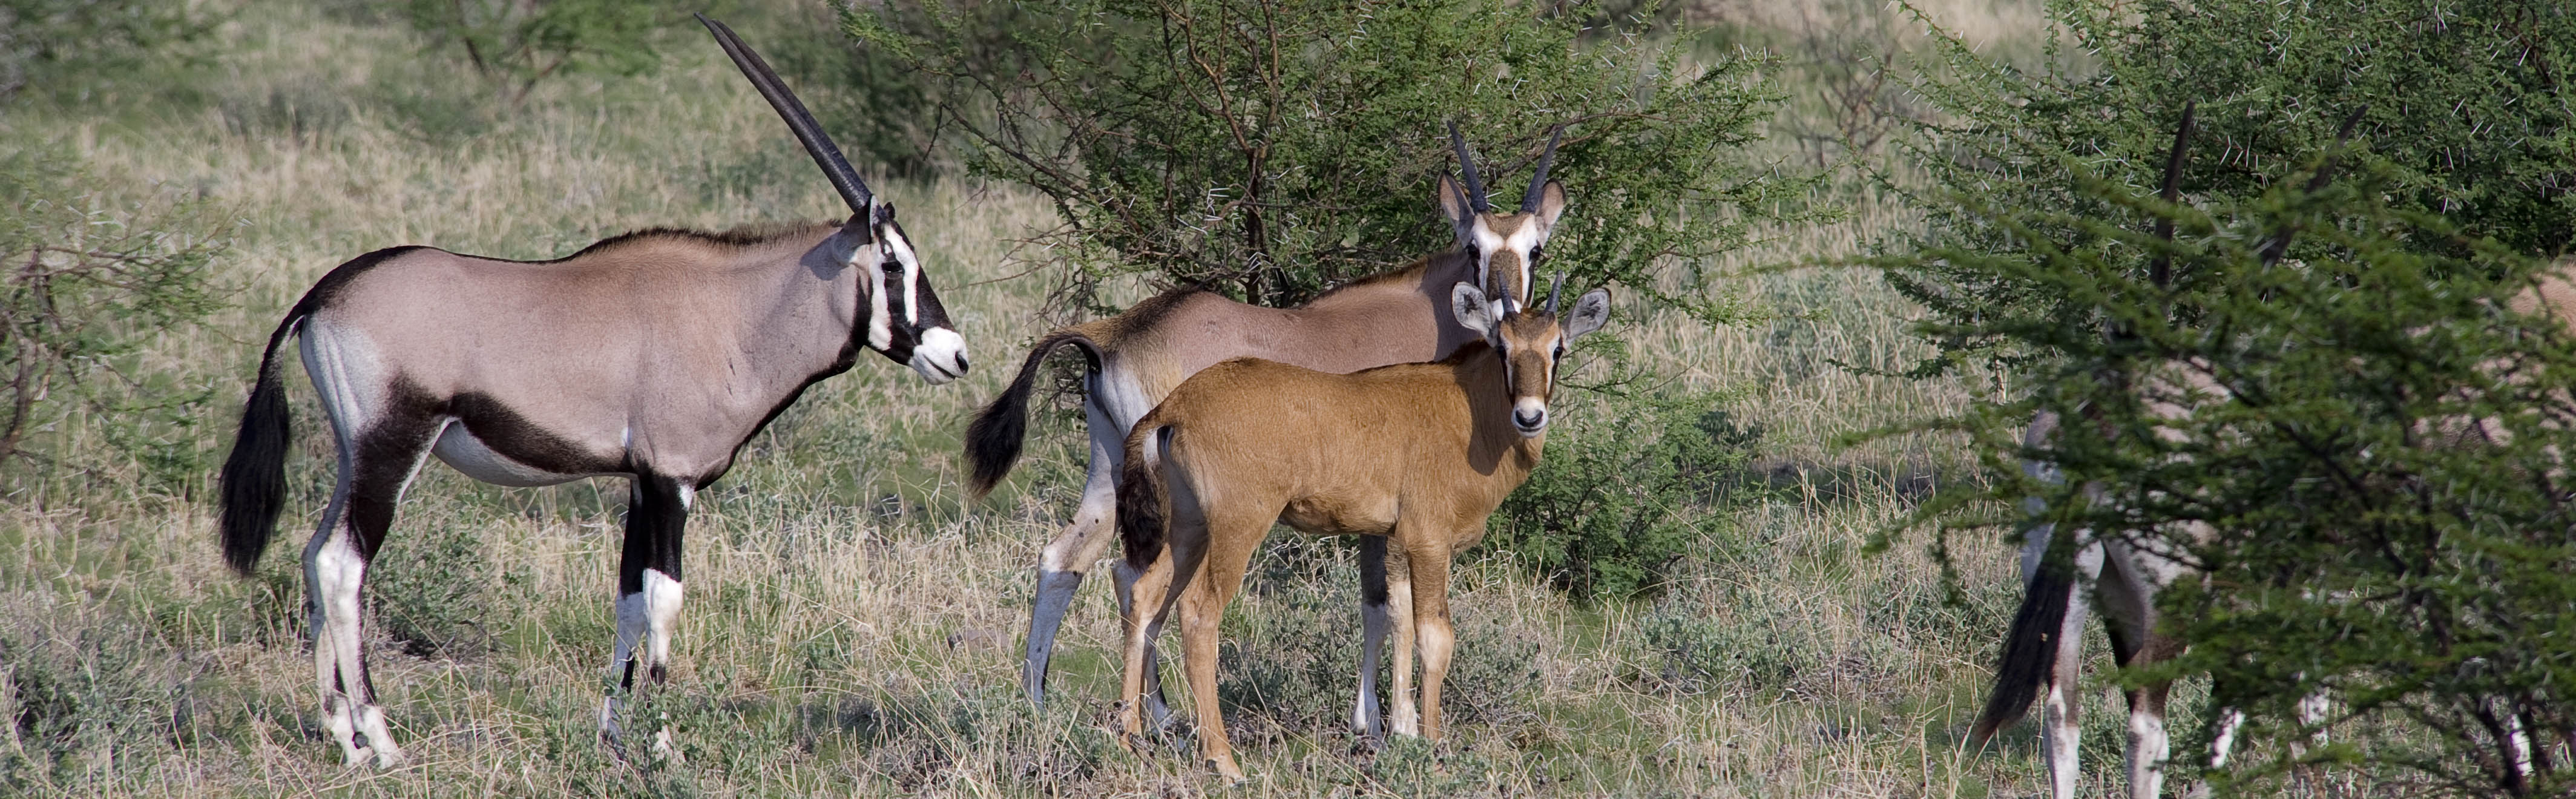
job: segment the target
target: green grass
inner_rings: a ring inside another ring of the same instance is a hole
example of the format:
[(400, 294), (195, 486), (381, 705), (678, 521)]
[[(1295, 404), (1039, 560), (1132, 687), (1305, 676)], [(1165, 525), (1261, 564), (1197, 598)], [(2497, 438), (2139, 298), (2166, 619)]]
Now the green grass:
[[(1968, 458), (1940, 439), (1898, 439), (1836, 450), (1834, 436), (1957, 406), (1978, 386), (1881, 379), (1831, 365), (1899, 366), (1923, 351), (1903, 330), (1911, 311), (1871, 275), (1829, 269), (1745, 275), (1738, 286), (1777, 319), (1711, 333), (1680, 318), (1616, 318), (1642, 360), (1681, 389), (1733, 392), (1735, 419), (1763, 427), (1755, 480), (1777, 487), (1713, 532), (1658, 599), (1578, 606), (1497, 552), (1459, 565), (1453, 741), (1359, 751), (1343, 729), (1357, 644), (1356, 573), (1344, 546), (1279, 537), (1228, 622), (1227, 697), (1234, 739), (1254, 781), (1228, 788), (1170, 749), (1129, 753), (1111, 737), (1115, 611), (1101, 580), (1083, 589), (1059, 649), (1053, 704), (1038, 713), (1018, 694), (1017, 654), (1037, 548), (1069, 513), (1081, 474), (1079, 432), (1058, 413), (1038, 426), (1020, 472), (990, 501), (966, 504), (956, 438), (971, 410), (997, 392), (1049, 287), (1041, 277), (1010, 278), (1012, 239), (1054, 220), (1041, 200), (1006, 187), (884, 181), (980, 364), (969, 380), (935, 388), (876, 358), (816, 388), (751, 444), (729, 478), (701, 494), (687, 553), (692, 588), (677, 640), (677, 678), (637, 716), (672, 726), (685, 763), (620, 765), (595, 740), (624, 486), (608, 480), (535, 490), (483, 486), (433, 464), (413, 487), (372, 582), (371, 648), (377, 685), (413, 763), (391, 771), (344, 770), (318, 726), (295, 555), (331, 484), (329, 450), (304, 379), (289, 377), (299, 427), (286, 532), (251, 580), (232, 577), (216, 557), (208, 477), (171, 488), (100, 474), (77, 480), (17, 478), (0, 516), (0, 705), (0, 749), (39, 795), (968, 794), (1988, 796), (2040, 791), (2026, 730), (1983, 754), (1961, 743), (2016, 591), (2003, 547), (1966, 551), (1967, 602), (1947, 605), (1934, 568), (1910, 546), (1873, 558), (1859, 547), (1938, 482), (1969, 479)], [(289, 302), (331, 265), (378, 247), (415, 243), (511, 258), (550, 258), (625, 229), (829, 217), (838, 203), (738, 75), (699, 39), (675, 35), (660, 72), (610, 81), (575, 76), (541, 87), (517, 115), (488, 112), (463, 68), (401, 32), (286, 2), (246, 2), (218, 33), (219, 58), (195, 74), (140, 77), (184, 84), (68, 105), (22, 104), (0, 116), (0, 141), (61, 143), (91, 165), (102, 202), (202, 195), (239, 220), (237, 244), (218, 266), (239, 307), (156, 343), (139, 366), (220, 391), (195, 434), (210, 463), (224, 448), (260, 342)], [(1914, 218), (1889, 201), (1849, 187), (1843, 224), (1776, 232), (1727, 267), (1841, 255)], [(116, 420), (88, 418), (47, 434), (76, 449)], [(2097, 780), (2117, 766), (2093, 746)]]

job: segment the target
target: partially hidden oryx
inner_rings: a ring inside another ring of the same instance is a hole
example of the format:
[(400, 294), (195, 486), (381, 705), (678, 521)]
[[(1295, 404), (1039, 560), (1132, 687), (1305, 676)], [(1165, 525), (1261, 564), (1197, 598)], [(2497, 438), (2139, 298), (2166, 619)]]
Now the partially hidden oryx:
[[(2053, 799), (2072, 799), (2078, 775), (2083, 631), (2091, 608), (2100, 609), (2116, 663), (2123, 667), (2150, 665), (2182, 655), (2187, 643), (2160, 632), (2155, 597), (2164, 588), (2193, 574), (2180, 557), (2164, 551), (2159, 536), (2107, 534), (2040, 522), (2027, 531), (2020, 566), (2026, 593), (2008, 632), (1993, 691), (1970, 736), (1980, 743), (2021, 718), (2035, 700), (2043, 705), (2041, 754)], [(2129, 795), (2135, 799), (2159, 797), (2171, 752), (2165, 714), (2171, 682), (2162, 680), (2126, 690), (2129, 712), (2124, 763)], [(2150, 410), (2162, 419), (2184, 420), (2202, 403), (2230, 402), (2228, 389), (2189, 364), (2152, 363), (2128, 379), (2149, 398)], [(2178, 180), (2193, 126), (2193, 107), (2186, 104), (2170, 155), (2161, 193), (2166, 203), (2178, 202)], [(2043, 411), (2026, 430), (2023, 445), (2026, 451), (2045, 452), (2061, 424), (2086, 423)], [(2210, 763), (2224, 765), (2243, 716), (2234, 709), (2221, 708)], [(2272, 268), (2286, 251), (2293, 231), (2281, 230), (2262, 249), (2261, 268)], [(2027, 460), (2023, 468), (2034, 477), (2052, 483), (2062, 479), (2053, 464)], [(2160, 287), (2169, 281), (2169, 263), (2160, 255), (2150, 266), (2150, 278)], [(2310, 192), (2323, 188), (2333, 169), (2332, 151), (2309, 185)], [(2312, 717), (2322, 713), (2323, 697), (2310, 697), (2301, 708)], [(2206, 536), (2210, 529), (2194, 521), (2178, 532), (2185, 536)], [(2361, 116), (2357, 112), (2344, 123), (2337, 150)], [(2170, 241), (2171, 222), (2162, 222), (2157, 235)], [(2104, 501), (2098, 488), (2087, 487), (2088, 501)], [(2034, 498), (2030, 511), (2042, 510)]]
[[(1436, 201), (1455, 238), (1458, 248), (1421, 259), (1405, 268), (1353, 281), (1294, 309), (1266, 308), (1233, 301), (1212, 292), (1186, 288), (1167, 291), (1113, 317), (1053, 331), (1035, 341), (1011, 385), (976, 416), (965, 438), (977, 497), (989, 491), (1014, 466), (1025, 437), (1028, 399), (1044, 359), (1059, 347), (1073, 346), (1086, 357), (1084, 408), (1090, 443), (1088, 477), (1074, 518), (1042, 551), (1024, 664), (1024, 687), (1034, 702), (1043, 703), (1049, 656), (1075, 588), (1115, 537), (1114, 505), (1124, 442), (1135, 422), (1192, 374), (1229, 358), (1256, 357), (1333, 373), (1447, 357), (1480, 336), (1453, 317), (1448, 287), (1470, 282), (1508, 309), (1528, 302), (1532, 270), (1566, 204), (1563, 186), (1546, 178), (1558, 141), (1552, 135), (1516, 212), (1499, 214), (1491, 209), (1471, 156), (1453, 124), (1450, 133), (1465, 185), (1439, 177)], [(1364, 588), (1367, 640), (1352, 724), (1366, 734), (1376, 734), (1375, 652), (1391, 614), (1383, 587)], [(1410, 705), (1399, 689), (1395, 713), (1398, 730), (1411, 731)], [(1364, 571), (1374, 575), (1383, 556), (1374, 540), (1361, 554)], [(1132, 574), (1117, 574), (1122, 607)], [(1165, 715), (1158, 695), (1154, 715)]]
[[(637, 688), (639, 641), (644, 680), (662, 682), (681, 601), (683, 530), (694, 492), (725, 475), (743, 444), (815, 382), (851, 368), (864, 347), (912, 367), (933, 384), (964, 374), (967, 356), (903, 231), (774, 72), (724, 25), (699, 18), (785, 120), (853, 211), (849, 221), (713, 234), (657, 228), (606, 239), (560, 260), (524, 262), (461, 255), (426, 247), (398, 247), (362, 255), (328, 272), (293, 306), (269, 339), (232, 453), (222, 470), (222, 541), (226, 560), (248, 575), (271, 536), (282, 505), (289, 423), (276, 354), (293, 335), (337, 441), (339, 471), (333, 494), (304, 556), (315, 666), (328, 729), (349, 763), (393, 764), (401, 759), (370, 681), (361, 632), (361, 590), (369, 562), (383, 542), (406, 484), (431, 454), (473, 478), (506, 486), (541, 486), (594, 476), (627, 475), (631, 486), (615, 603), (617, 630), (609, 674), (619, 691)], [(601, 735), (616, 740), (615, 693), (601, 712)]]
[(1541, 460), (1555, 371), (1570, 342), (1601, 327), (1611, 310), (1606, 288), (1585, 293), (1561, 319), (1554, 290), (1542, 310), (1499, 309), (1472, 283), (1455, 284), (1450, 305), (1457, 321), (1482, 337), (1439, 362), (1402, 364), (1338, 375), (1255, 358), (1233, 359), (1196, 373), (1136, 424), (1125, 444), (1117, 511), (1127, 565), (1138, 573), (1125, 619), (1122, 727), (1131, 738), (1141, 735), (1149, 649), (1167, 609), (1177, 606), (1202, 759), (1231, 780), (1244, 778), (1232, 756), (1216, 691), (1219, 620), (1274, 522), (1317, 535), (1357, 534), (1384, 542), (1388, 568), (1409, 570), (1410, 611), (1423, 665), (1421, 734), (1441, 738), (1440, 693), (1454, 643), (1446, 599), (1451, 555), (1482, 537), (1487, 518)]

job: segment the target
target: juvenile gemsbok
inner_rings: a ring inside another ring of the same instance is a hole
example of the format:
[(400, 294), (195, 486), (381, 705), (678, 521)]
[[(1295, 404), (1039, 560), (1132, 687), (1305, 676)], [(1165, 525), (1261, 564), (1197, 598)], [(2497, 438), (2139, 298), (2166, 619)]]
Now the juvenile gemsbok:
[(1421, 732), (1428, 739), (1441, 738), (1440, 693), (1454, 643), (1446, 596), (1452, 554), (1483, 536), (1487, 517), (1540, 461), (1555, 370), (1571, 341), (1601, 327), (1610, 312), (1606, 288), (1586, 293), (1561, 320), (1553, 289), (1543, 311), (1497, 310), (1473, 284), (1456, 284), (1450, 305), (1459, 322), (1484, 337), (1440, 361), (1332, 374), (1259, 359), (1234, 359), (1198, 372), (1137, 423), (1127, 441), (1117, 509), (1127, 564), (1139, 572), (1127, 613), (1121, 724), (1132, 740), (1144, 731), (1140, 699), (1147, 686), (1149, 650), (1165, 612), (1176, 600), (1202, 758), (1223, 775), (1240, 781), (1217, 699), (1218, 621), (1243, 578), (1249, 561), (1275, 522), (1317, 535), (1357, 534), (1385, 541), (1392, 552), (1387, 563), (1410, 571), (1411, 614), (1422, 661)]
[[(349, 762), (389, 765), (401, 759), (369, 679), (361, 632), (363, 580), (410, 478), (430, 454), (473, 478), (504, 485), (533, 486), (618, 474), (632, 479), (615, 606), (617, 630), (609, 673), (621, 691), (636, 688), (638, 640), (647, 681), (662, 682), (682, 594), (681, 547), (692, 494), (725, 474), (744, 442), (815, 382), (851, 368), (864, 346), (910, 366), (935, 385), (965, 373), (967, 357), (890, 206), (877, 202), (824, 133), (765, 63), (722, 24), (698, 18), (785, 120), (854, 212), (847, 222), (717, 234), (654, 229), (615, 237), (555, 261), (518, 262), (406, 246), (367, 253), (330, 271), (294, 305), (270, 337), (222, 481), (223, 554), (234, 568), (248, 575), (271, 536), (282, 505), (289, 420), (275, 355), (293, 335), (337, 441), (338, 481), (304, 557), (314, 658), (327, 728)], [(616, 740), (615, 697), (601, 711), (601, 735)]]
[[(1551, 136), (1516, 213), (1493, 213), (1470, 153), (1453, 125), (1449, 132), (1465, 184), (1438, 179), (1436, 203), (1452, 228), (1458, 249), (1425, 257), (1405, 268), (1356, 280), (1294, 309), (1259, 308), (1194, 288), (1170, 290), (1112, 317), (1054, 331), (1036, 340), (1011, 386), (978, 414), (965, 437), (977, 497), (991, 490), (1013, 467), (1024, 441), (1028, 398), (1043, 360), (1059, 346), (1075, 346), (1087, 357), (1084, 406), (1090, 441), (1088, 476), (1074, 519), (1042, 550), (1024, 665), (1024, 689), (1041, 705), (1054, 640), (1076, 586), (1114, 538), (1114, 503), (1123, 442), (1134, 422), (1197, 371), (1229, 358), (1258, 357), (1332, 373), (1444, 358), (1478, 337), (1451, 317), (1447, 288), (1468, 281), (1514, 310), (1528, 301), (1532, 269), (1566, 205), (1564, 188), (1547, 177), (1561, 127)], [(1360, 668), (1361, 686), (1352, 724), (1366, 734), (1377, 733), (1373, 642)], [(1376, 641), (1387, 628), (1386, 590), (1363, 591), (1364, 633)], [(1372, 542), (1361, 554), (1364, 571), (1383, 557)], [(1409, 727), (1410, 706), (1397, 697), (1398, 728)], [(1128, 573), (1117, 574), (1121, 606), (1126, 605)], [(1154, 697), (1156, 716), (1162, 717), (1161, 699)]]

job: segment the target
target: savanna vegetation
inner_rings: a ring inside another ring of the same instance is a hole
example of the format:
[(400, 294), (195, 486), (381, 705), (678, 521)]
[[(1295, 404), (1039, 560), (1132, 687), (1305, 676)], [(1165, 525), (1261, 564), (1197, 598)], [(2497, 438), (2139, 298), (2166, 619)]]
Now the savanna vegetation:
[[(2557, 82), (2566, 62), (2565, 11), (2513, 3), (2405, 17), (2418, 4), (2281, 14), (2269, 4), (1451, 3), (1394, 8), (1290, 2), (824, 5), (734, 0), (703, 8), (730, 22), (785, 73), (882, 194), (901, 209), (961, 333), (987, 368), (936, 388), (875, 360), (817, 386), (750, 444), (724, 482), (698, 495), (673, 689), (648, 695), (630, 727), (669, 729), (685, 759), (617, 760), (596, 738), (624, 489), (613, 481), (503, 489), (432, 466), (416, 481), (369, 583), (370, 643), (379, 690), (413, 762), (394, 770), (344, 770), (316, 720), (300, 572), (289, 551), (237, 579), (220, 564), (212, 531), (214, 468), (261, 343), (313, 278), (348, 257), (398, 243), (514, 258), (558, 257), (601, 237), (652, 225), (706, 228), (828, 216), (840, 205), (770, 112), (671, 3), (0, 0), (0, 794), (2030, 795), (2044, 790), (2028, 729), (1976, 747), (1965, 738), (2019, 592), (2009, 551), (1974, 526), (2013, 527), (2022, 495), (2045, 492), (2060, 520), (2152, 533), (2175, 521), (2210, 521), (2227, 531), (2206, 555), (2223, 585), (2254, 590), (2178, 592), (2206, 646), (2174, 673), (2219, 671), (2217, 696), (2256, 715), (2247, 769), (2219, 787), (2305, 797), (2515, 788), (2491, 770), (2496, 746), (2479, 713), (2564, 734), (2569, 610), (2562, 494), (2550, 487), (2564, 401), (2564, 337), (2512, 301), (2549, 259), (2564, 254), (2570, 135)], [(1344, 727), (1359, 644), (1349, 543), (1278, 536), (1255, 565), (1227, 626), (1223, 697), (1252, 781), (1220, 786), (1176, 748), (1131, 752), (1112, 733), (1116, 622), (1108, 591), (1086, 588), (1055, 658), (1052, 703), (1033, 709), (1019, 692), (1017, 647), (1037, 548), (1075, 503), (1085, 455), (1070, 401), (1033, 433), (1021, 471), (986, 501), (967, 502), (958, 431), (1047, 322), (1121, 307), (1169, 284), (1204, 283), (1252, 301), (1288, 302), (1442, 245), (1430, 176), (1450, 167), (1440, 124), (1456, 118), (1485, 161), (1497, 206), (1511, 203), (1551, 125), (1573, 120), (1556, 170), (1573, 202), (1547, 264), (1624, 288), (1610, 331), (1569, 360), (1546, 467), (1499, 515), (1453, 585), (1460, 641), (1448, 698), (1453, 739), (1359, 741)], [(2195, 417), (2190, 449), (2162, 443), (2121, 378), (2139, 364), (2199, 361), (2242, 375), (2240, 396), (2296, 396)], [(2050, 452), (2075, 477), (2061, 487), (2021, 482), (2004, 431), (2035, 408), (2095, 407), (2104, 423)], [(330, 447), (310, 392), (290, 376), (298, 434), (289, 518), (311, 519), (330, 490)], [(2122, 681), (2104, 654), (2085, 722), (2088, 790), (2117, 786)], [(2181, 203), (2152, 199), (2174, 113), (2196, 100), (2212, 132)], [(2345, 693), (2322, 749), (2286, 707), (2315, 684)], [(2306, 190), (2348, 108), (2369, 105), (2340, 179)], [(2489, 447), (2421, 447), (2427, 431), (2498, 417), (2513, 435)], [(2176, 697), (2178, 728), (2207, 719), (2213, 682), (2188, 675)], [(2263, 270), (2269, 237), (2295, 225), (2291, 269)], [(2123, 504), (2065, 501), (2085, 484), (2136, 489)]]

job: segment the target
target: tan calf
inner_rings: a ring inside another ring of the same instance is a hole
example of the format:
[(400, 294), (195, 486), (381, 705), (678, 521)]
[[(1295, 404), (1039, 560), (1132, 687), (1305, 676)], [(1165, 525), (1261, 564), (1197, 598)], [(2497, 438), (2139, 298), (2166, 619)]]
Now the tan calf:
[(1451, 291), (1451, 313), (1483, 338), (1441, 361), (1390, 366), (1338, 375), (1252, 358), (1230, 360), (1197, 373), (1136, 424), (1126, 443), (1117, 516), (1129, 563), (1139, 572), (1128, 611), (1122, 723), (1130, 736), (1142, 733), (1149, 648), (1170, 605), (1180, 607), (1185, 662), (1203, 758), (1228, 779), (1244, 778), (1231, 753), (1216, 695), (1217, 623), (1274, 521), (1315, 535), (1356, 534), (1384, 538), (1389, 552), (1384, 562), (1408, 572), (1411, 616), (1423, 665), (1421, 733), (1435, 740), (1441, 736), (1440, 692), (1454, 642), (1446, 598), (1451, 554), (1481, 537), (1487, 517), (1540, 461), (1554, 371), (1570, 340), (1600, 328), (1609, 313), (1608, 291), (1596, 288), (1560, 320), (1553, 291), (1543, 312), (1500, 311), (1476, 285), (1460, 283)]

